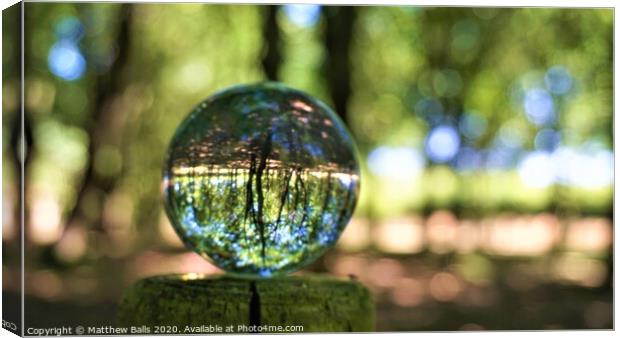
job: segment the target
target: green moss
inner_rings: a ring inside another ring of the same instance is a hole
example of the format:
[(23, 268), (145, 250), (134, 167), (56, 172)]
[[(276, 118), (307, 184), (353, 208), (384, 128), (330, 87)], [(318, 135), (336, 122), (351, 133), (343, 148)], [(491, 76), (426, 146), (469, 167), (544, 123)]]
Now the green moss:
[[(329, 332), (374, 331), (374, 304), (368, 290), (358, 282), (317, 275), (280, 277), (272, 279), (259, 279), (239, 278), (228, 276), (212, 276), (189, 280), (184, 280), (180, 274), (147, 278), (139, 281), (127, 290), (119, 308), (118, 319), (120, 326), (139, 326), (176, 325), (181, 330), (186, 326), (217, 325), (224, 327), (233, 325), (236, 331), (237, 325), (250, 325), (250, 312), (254, 311), (253, 325), (258, 320), (261, 325), (303, 325), (303, 332)], [(258, 296), (257, 308), (251, 308), (252, 291), (253, 282)]]

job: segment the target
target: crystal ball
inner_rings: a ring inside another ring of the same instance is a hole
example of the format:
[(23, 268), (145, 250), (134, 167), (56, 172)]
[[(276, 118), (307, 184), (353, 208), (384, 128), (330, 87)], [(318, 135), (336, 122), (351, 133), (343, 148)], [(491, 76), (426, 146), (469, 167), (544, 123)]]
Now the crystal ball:
[(359, 195), (360, 179), (358, 160), (353, 139), (337, 115), (327, 105), (309, 95), (276, 82), (232, 87), (215, 94), (198, 105), (179, 126), (171, 141), (167, 154), (163, 176), (163, 192), (166, 212), (176, 232), (187, 246), (222, 269), (233, 274), (265, 277), (292, 272), (314, 261), (335, 244), (351, 217)]

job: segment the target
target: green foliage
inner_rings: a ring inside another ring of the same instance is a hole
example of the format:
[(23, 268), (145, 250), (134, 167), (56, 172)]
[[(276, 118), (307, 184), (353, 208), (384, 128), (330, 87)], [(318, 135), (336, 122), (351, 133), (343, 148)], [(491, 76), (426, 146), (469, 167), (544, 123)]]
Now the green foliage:
[[(362, 193), (357, 215), (380, 217), (427, 210), (440, 207), (475, 216), (507, 210), (530, 212), (550, 210), (572, 214), (608, 214), (611, 210), (611, 185), (585, 188), (559, 183), (543, 188), (526, 187), (516, 171), (518, 159), (535, 147), (535, 136), (543, 128), (529, 121), (524, 112), (523, 98), (530, 89), (547, 87), (544, 78), (550, 68), (559, 64), (571, 74), (572, 86), (566, 94), (551, 95), (557, 119), (552, 128), (560, 134), (562, 146), (610, 151), (612, 144), (612, 10), (603, 9), (492, 9), (369, 6), (356, 8), (350, 50), (351, 84), (347, 119), (358, 145), (362, 162)], [(117, 222), (110, 196), (120, 196), (127, 200), (122, 225), (131, 232), (145, 233), (137, 249), (161, 238), (152, 228), (162, 222), (161, 171), (166, 148), (176, 127), (196, 103), (223, 87), (266, 79), (261, 61), (267, 50), (264, 32), (266, 7), (250, 5), (150, 4), (138, 5), (114, 4), (26, 3), (25, 102), (34, 140), (29, 150), (27, 178), (33, 197), (49, 195), (59, 204), (62, 220), (98, 229)], [(430, 99), (441, 106), (440, 120), (457, 126), (465, 114), (472, 114), (486, 126), (477, 139), (461, 138), (461, 144), (486, 154), (506, 135), (521, 139), (519, 152), (511, 165), (500, 169), (479, 168), (468, 171), (459, 170), (452, 162), (442, 164), (423, 159), (420, 174), (404, 172), (410, 178), (380, 176), (366, 163), (372, 151), (381, 146), (413, 148), (423, 158), (426, 136), (436, 123), (419, 102)], [(329, 55), (325, 45), (327, 22), (325, 10), (314, 25), (301, 28), (279, 7), (276, 18), (281, 54), (278, 73), (281, 80), (330, 102), (330, 84), (324, 71)], [(83, 27), (76, 44), (86, 61), (85, 73), (74, 81), (61, 78), (50, 71), (50, 51), (61, 38), (58, 26), (68, 19), (77, 19)], [(17, 71), (5, 72), (5, 109), (14, 110), (17, 104), (10, 99), (18, 92)], [(4, 38), (5, 69), (15, 58), (15, 42)], [(10, 114), (3, 122), (4, 139), (10, 141)], [(5, 141), (4, 157), (7, 164), (15, 161)], [(7, 169), (2, 177), (8, 182), (16, 177)], [(5, 23), (8, 32), (19, 27)]]

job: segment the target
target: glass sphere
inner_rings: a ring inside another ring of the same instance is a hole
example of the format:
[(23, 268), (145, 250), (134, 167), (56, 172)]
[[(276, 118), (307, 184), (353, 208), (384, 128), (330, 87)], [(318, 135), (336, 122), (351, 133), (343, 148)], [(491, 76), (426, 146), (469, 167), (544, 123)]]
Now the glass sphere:
[(197, 106), (179, 126), (168, 149), (163, 178), (163, 186), (166, 212), (177, 233), (186, 245), (224, 270), (238, 275), (270, 276), (294, 271), (314, 261), (336, 242), (353, 213), (359, 193), (359, 167), (353, 140), (341, 121), (330, 108), (315, 98), (277, 83), (265, 83), (233, 87), (211, 96)]

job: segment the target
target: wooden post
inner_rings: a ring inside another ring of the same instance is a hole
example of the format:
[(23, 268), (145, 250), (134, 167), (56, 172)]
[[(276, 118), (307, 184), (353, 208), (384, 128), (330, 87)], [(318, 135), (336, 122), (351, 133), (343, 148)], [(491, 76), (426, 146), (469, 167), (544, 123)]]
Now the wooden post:
[[(218, 276), (190, 275), (157, 276), (140, 280), (128, 289), (119, 307), (118, 324), (123, 327), (147, 327), (151, 333), (206, 333), (197, 331), (219, 327), (224, 333), (231, 329), (236, 333), (243, 333), (246, 327), (255, 327), (255, 331), (275, 333), (274, 327), (299, 326), (294, 332), (372, 332), (375, 328), (375, 310), (371, 295), (367, 289), (357, 281), (338, 279), (333, 277), (318, 275), (290, 276), (267, 279), (237, 278), (226, 275)], [(154, 332), (156, 326), (168, 330), (176, 330), (176, 332)]]

